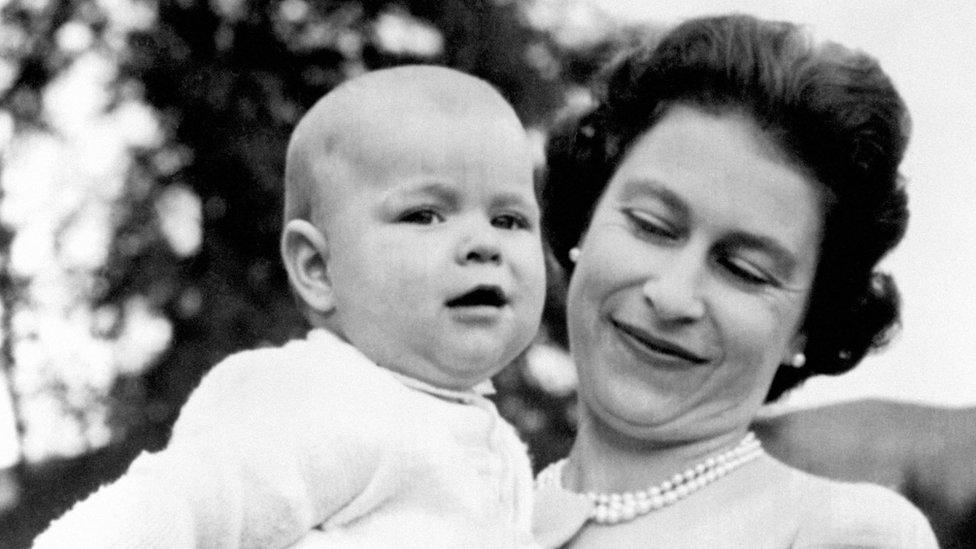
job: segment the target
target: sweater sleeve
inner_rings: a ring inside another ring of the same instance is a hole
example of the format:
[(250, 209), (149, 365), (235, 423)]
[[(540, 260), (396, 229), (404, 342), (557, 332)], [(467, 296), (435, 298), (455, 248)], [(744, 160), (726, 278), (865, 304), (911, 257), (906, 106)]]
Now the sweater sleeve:
[[(171, 452), (163, 451), (157, 454), (144, 453), (133, 462), (126, 474), (113, 483), (102, 487), (51, 524), (34, 542), (34, 548), (51, 549), (68, 547), (109, 548), (145, 547), (150, 549), (202, 547), (211, 543), (216, 537), (209, 533), (218, 530), (228, 532), (233, 529), (227, 522), (240, 514), (240, 509), (222, 514), (220, 522), (208, 524), (204, 510), (195, 508), (195, 502), (188, 492), (193, 481), (204, 480), (203, 484), (195, 488), (201, 493), (213, 491), (217, 485), (228, 484), (229, 478), (207, 478), (205, 461), (198, 462), (201, 466), (194, 466), (194, 461), (185, 458), (179, 459)], [(225, 543), (213, 543), (214, 548), (235, 546), (228, 537)]]
[(282, 547), (291, 544), (352, 500), (368, 483), (379, 461), (379, 447), (361, 439), (349, 401), (362, 401), (340, 372), (353, 360), (366, 360), (359, 355), (337, 352), (311, 361), (307, 344), (300, 349), (275, 349), (243, 353), (218, 364), (205, 378), (182, 410), (168, 447), (156, 454), (142, 454), (119, 480), (104, 487), (74, 507), (36, 539), (34, 547), (161, 547)]

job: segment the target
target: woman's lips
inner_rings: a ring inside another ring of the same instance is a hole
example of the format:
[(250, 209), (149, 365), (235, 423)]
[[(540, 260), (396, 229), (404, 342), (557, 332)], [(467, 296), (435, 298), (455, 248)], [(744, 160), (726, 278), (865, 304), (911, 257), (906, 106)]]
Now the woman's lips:
[(681, 345), (653, 335), (642, 329), (617, 321), (611, 320), (611, 324), (620, 332), (625, 341), (638, 346), (646, 354), (651, 354), (695, 365), (707, 364), (708, 359), (703, 357)]

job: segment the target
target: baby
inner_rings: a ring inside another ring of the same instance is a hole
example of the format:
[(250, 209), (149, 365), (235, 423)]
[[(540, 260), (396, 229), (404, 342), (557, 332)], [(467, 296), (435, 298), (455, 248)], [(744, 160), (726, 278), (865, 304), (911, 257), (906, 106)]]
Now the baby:
[(408, 66), (372, 72), (346, 82), (320, 100), (296, 126), (287, 152), (285, 214), (281, 252), (293, 292), (312, 326), (306, 338), (279, 347), (235, 354), (214, 367), (184, 406), (166, 450), (138, 457), (124, 476), (77, 505), (35, 541), (35, 547), (281, 547), (298, 542), (302, 547), (518, 547), (531, 545), (531, 473), (525, 447), (485, 396), (490, 378), (524, 351), (536, 333), (544, 299), (545, 277), (531, 160), (522, 126), (509, 104), (485, 82), (453, 70), (430, 66)]

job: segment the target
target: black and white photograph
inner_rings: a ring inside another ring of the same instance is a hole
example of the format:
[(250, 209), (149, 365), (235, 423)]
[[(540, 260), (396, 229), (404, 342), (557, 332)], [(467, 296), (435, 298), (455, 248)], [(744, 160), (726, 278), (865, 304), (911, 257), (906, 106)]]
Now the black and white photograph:
[(848, 548), (976, 549), (976, 4), (966, 0), (684, 0), (0, 0), (0, 549), (125, 548)]

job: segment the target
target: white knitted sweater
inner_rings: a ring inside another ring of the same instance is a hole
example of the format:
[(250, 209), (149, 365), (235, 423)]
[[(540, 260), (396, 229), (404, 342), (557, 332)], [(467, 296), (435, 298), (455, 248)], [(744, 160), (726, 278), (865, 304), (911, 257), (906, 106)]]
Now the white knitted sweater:
[(70, 510), (34, 541), (37, 548), (89, 547), (189, 548), (282, 547), (297, 543), (303, 547), (530, 547), (532, 479), (525, 447), (489, 401), (474, 391), (461, 393), (434, 388), (378, 367), (349, 345), (324, 330), (312, 330), (307, 337), (284, 346), (238, 353), (212, 368), (184, 407), (165, 450), (140, 455), (118, 481), (103, 487)]

